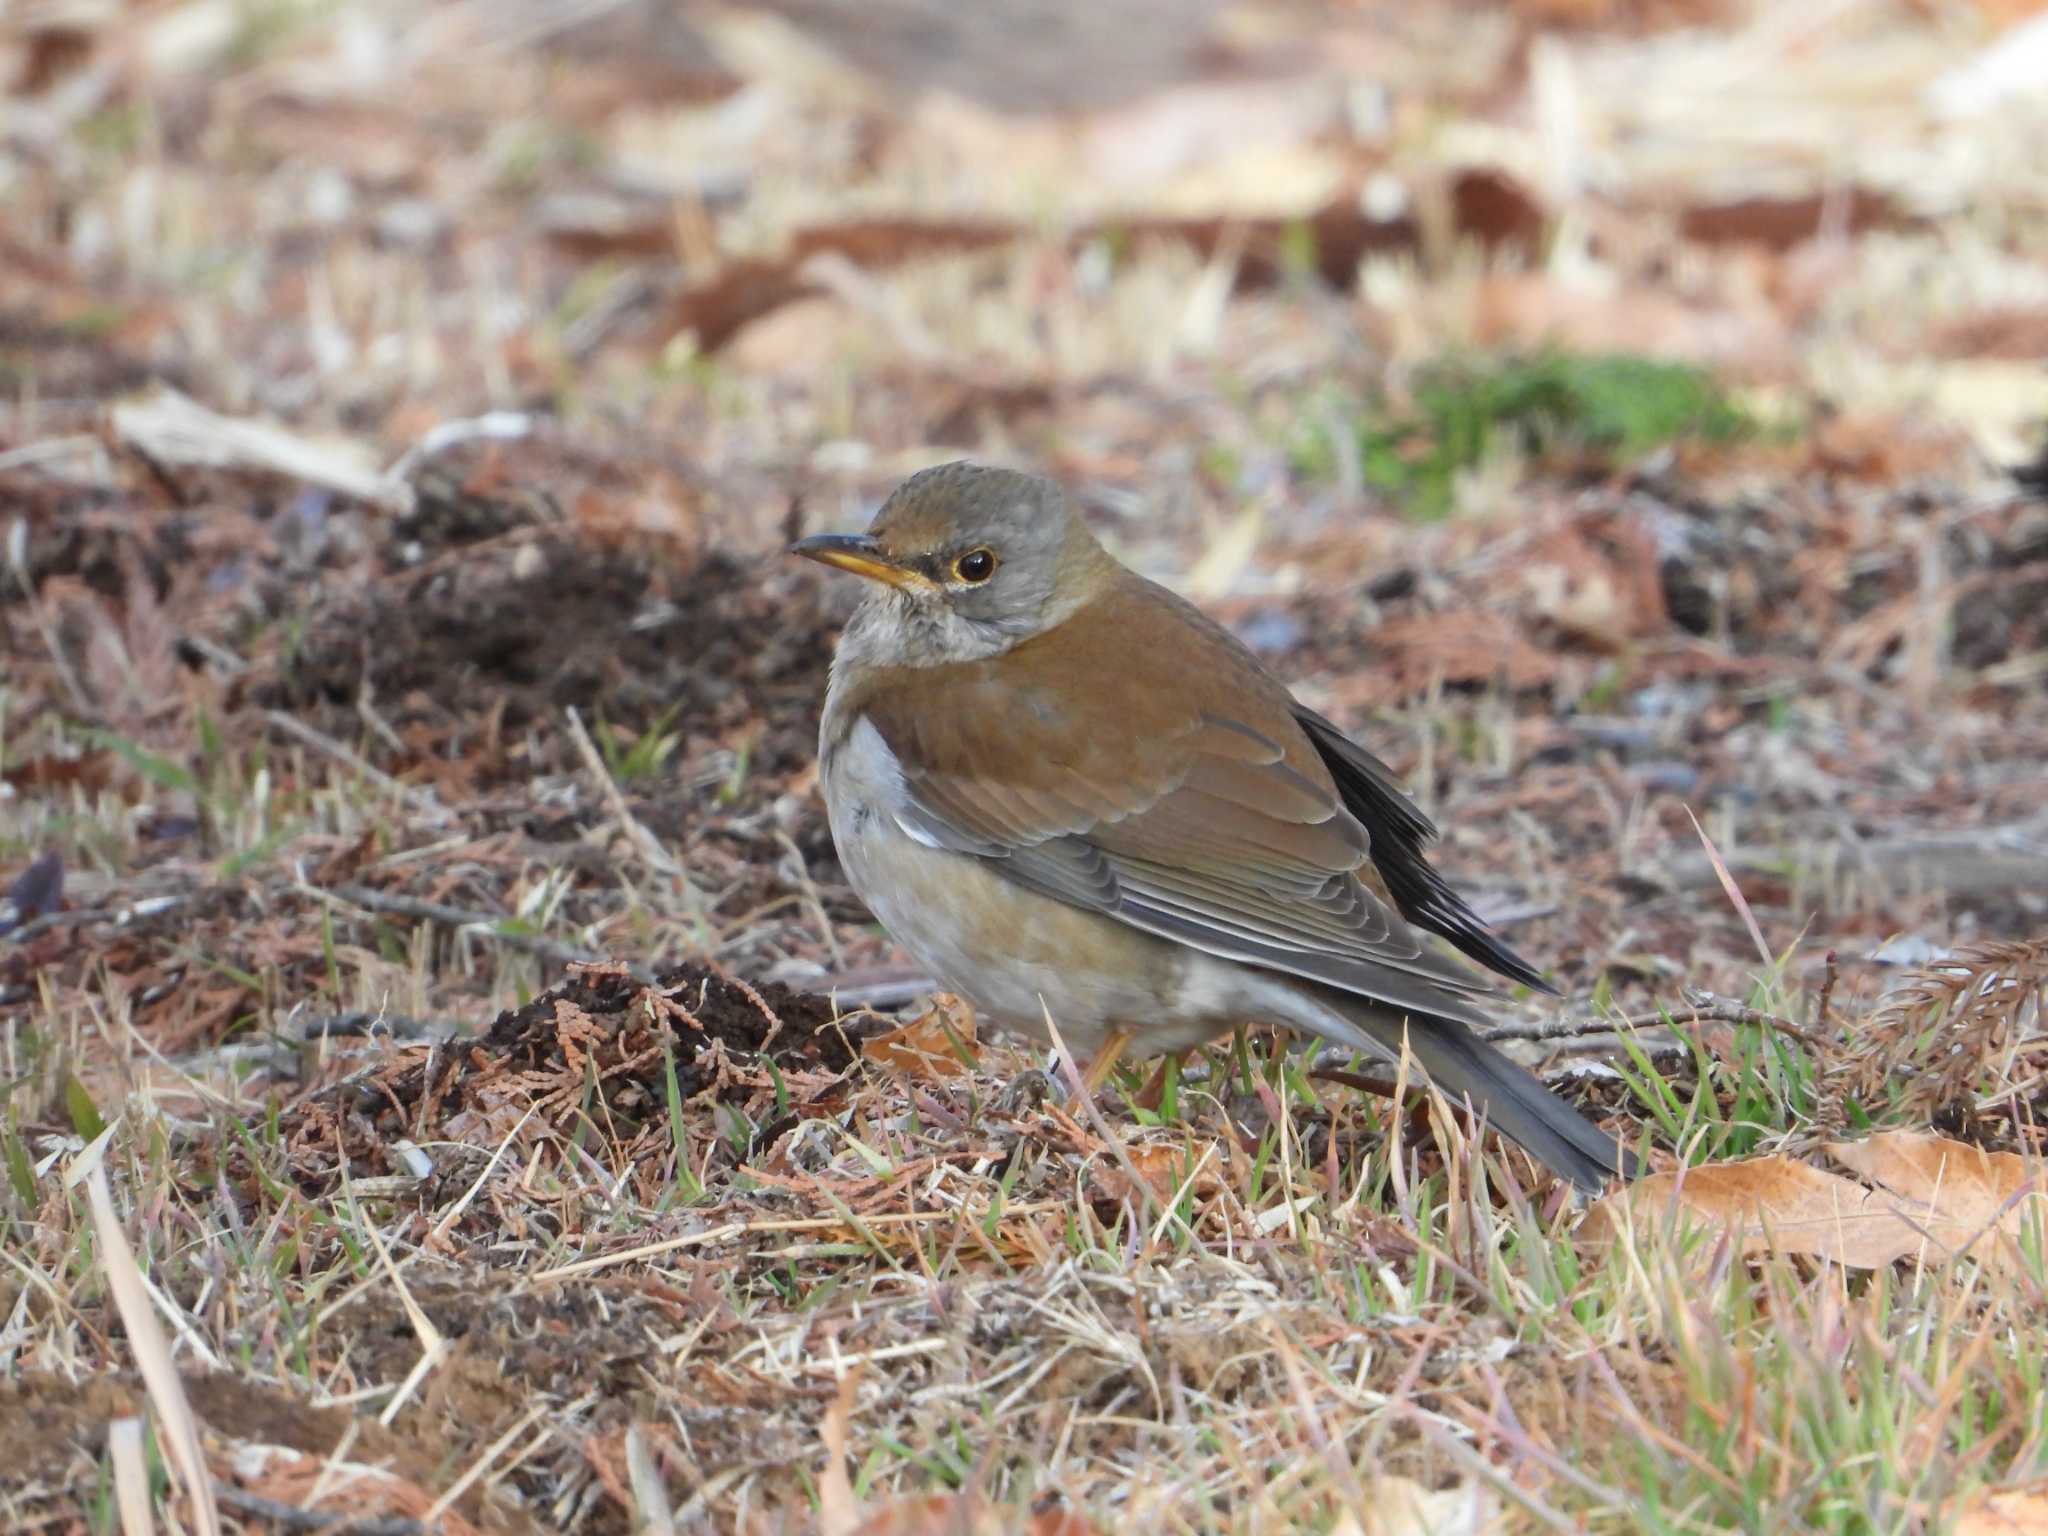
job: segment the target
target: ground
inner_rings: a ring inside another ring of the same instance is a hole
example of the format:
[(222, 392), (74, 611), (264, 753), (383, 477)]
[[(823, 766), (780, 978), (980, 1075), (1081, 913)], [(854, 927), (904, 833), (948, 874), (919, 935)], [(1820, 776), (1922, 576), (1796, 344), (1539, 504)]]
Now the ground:
[[(0, 1234), (0, 1519), (20, 1530), (196, 1529), (195, 1464), (227, 1530), (909, 1531), (2022, 1530), (2048, 1528), (2048, 1268), (2024, 1192), (2042, 1152), (2048, 757), (2048, 109), (1984, 66), (2027, 29), (2011, 5), (1276, 5), (1144, 2), (1121, 28), (1049, 3), (1012, 29), (890, 0), (855, 34), (826, 6), (246, 7), (182, 0), (0, 15)], [(1132, 1063), (1097, 1098), (1023, 1091), (1039, 1057), (926, 990), (842, 880), (815, 788), (816, 716), (849, 585), (783, 553), (802, 532), (860, 527), (905, 473), (965, 455), (1055, 475), (1119, 556), (1190, 595), (1394, 768), (1444, 830), (1440, 863), (1562, 995), (1503, 997), (1497, 1038), (1646, 1155), (1659, 1201), (1583, 1203), (1385, 1065), (1307, 1054), (1254, 1029), (1180, 1064)], [(1665, 1233), (1671, 1211), (1749, 1216), (1747, 1240)], [(1933, 1192), (1909, 1196), (1905, 1146), (1940, 1152)]]

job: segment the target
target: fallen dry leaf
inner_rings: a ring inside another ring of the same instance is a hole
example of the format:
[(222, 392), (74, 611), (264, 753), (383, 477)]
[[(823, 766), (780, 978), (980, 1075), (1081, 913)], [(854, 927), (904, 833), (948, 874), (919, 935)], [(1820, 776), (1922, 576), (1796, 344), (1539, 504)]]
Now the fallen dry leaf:
[[(1067, 237), (1074, 249), (1105, 239), (1133, 246), (1161, 243), (1191, 246), (1206, 262), (1227, 254), (1234, 262), (1234, 286), (1240, 291), (1270, 288), (1289, 279), (1304, 245), (1320, 278), (1340, 289), (1350, 289), (1361, 261), (1370, 255), (1423, 250), (1426, 222), (1447, 248), (1464, 241), (1490, 251), (1539, 249), (1551, 219), (1545, 207), (1523, 184), (1492, 168), (1468, 167), (1390, 187), (1387, 209), (1378, 215), (1363, 206), (1366, 184), (1353, 177), (1326, 204), (1304, 215), (1246, 217), (1238, 215), (1171, 216), (1142, 211), (1074, 226)], [(693, 332), (700, 351), (717, 353), (746, 328), (785, 306), (828, 293), (819, 258), (842, 258), (846, 269), (872, 275), (920, 261), (1010, 246), (1035, 236), (1035, 227), (1019, 220), (859, 218), (794, 230), (778, 254), (735, 259), (682, 290), (669, 301), (667, 332)]]
[(857, 1370), (842, 1376), (835, 1399), (826, 1408), (819, 1430), (827, 1456), (818, 1480), (819, 1536), (850, 1536), (869, 1527), (860, 1518), (858, 1505), (847, 1470), (848, 1424), (858, 1380)]
[(1099, 1536), (1098, 1529), (1088, 1519), (1059, 1506), (1030, 1512), (1014, 1507), (994, 1505), (972, 1494), (944, 1494), (894, 1501), (871, 1513), (852, 1536)]
[(205, 1536), (221, 1531), (221, 1524), (197, 1422), (131, 1247), (114, 1206), (103, 1162), (105, 1146), (115, 1127), (110, 1126), (72, 1163), (67, 1183), (85, 1182), (107, 1290), (123, 1323), (158, 1426), (159, 1443), (184, 1482), (194, 1527)]
[[(2041, 1170), (2012, 1154), (1992, 1153), (1925, 1133), (1889, 1132), (1855, 1143), (1830, 1144), (1830, 1155), (1880, 1188), (1872, 1189), (1791, 1158), (1769, 1157), (1653, 1175), (1604, 1199), (1588, 1214), (1587, 1231), (1593, 1238), (1612, 1237), (1626, 1220), (1639, 1232), (1659, 1230), (1674, 1206), (1701, 1224), (1740, 1229), (1743, 1253), (1803, 1254), (1859, 1268), (1876, 1268), (1910, 1256), (1938, 1261), (1959, 1253), (1994, 1261), (2014, 1254), (2031, 1212), (2048, 1208), (2048, 1185)], [(1987, 1232), (1997, 1232), (1996, 1248), (1981, 1241)]]
[(1487, 275), (1470, 304), (1475, 338), (1490, 346), (1530, 349), (1546, 347), (1583, 352), (1631, 352), (1696, 360), (1728, 376), (1752, 380), (1785, 377), (1796, 357), (1787, 339), (1783, 313), (1758, 294), (1676, 296), (1638, 282), (1568, 284), (1547, 273), (1504, 271)]
[(898, 1500), (885, 1505), (859, 1524), (854, 1536), (937, 1536), (941, 1533), (971, 1533), (974, 1529), (971, 1516), (957, 1508), (957, 1495), (935, 1495), (922, 1498)]
[(1536, 648), (1503, 613), (1458, 609), (1432, 613), (1415, 613), (1389, 618), (1373, 629), (1368, 638), (1375, 665), (1361, 682), (1361, 692), (1376, 702), (1405, 699), (1436, 686), (1499, 683), (1515, 693), (1551, 683), (1558, 670), (1555, 658)]
[[(1221, 1172), (1228, 1158), (1227, 1147), (1220, 1143), (1198, 1141), (1186, 1144), (1176, 1143), (1138, 1145), (1127, 1148), (1130, 1163), (1161, 1200), (1174, 1200), (1185, 1189), (1198, 1195), (1212, 1193), (1222, 1186)], [(1112, 1182), (1128, 1186), (1129, 1178), (1116, 1166), (1105, 1169)]]
[(1686, 208), (1680, 215), (1680, 233), (1687, 239), (1704, 245), (1748, 243), (1782, 250), (1829, 233), (1844, 234), (1909, 227), (1913, 220), (1884, 194), (1856, 186), (1845, 193), (1815, 194), (1787, 197), (1753, 196), (1717, 204), (1704, 204)]
[(2048, 1536), (2048, 1480), (2024, 1488), (1984, 1491), (1973, 1497), (1967, 1506), (1958, 1513), (1951, 1528), (1952, 1536)]
[(1482, 1536), (1501, 1528), (1489, 1501), (1477, 1484), (1462, 1483), (1434, 1492), (1406, 1477), (1380, 1476), (1370, 1481), (1356, 1510), (1347, 1512), (1332, 1530), (1332, 1536)]
[(1950, 1251), (1967, 1251), (1993, 1233), (1998, 1250), (2010, 1255), (2032, 1221), (2048, 1221), (2048, 1171), (2012, 1153), (1993, 1152), (1925, 1133), (1897, 1131), (1880, 1133), (1857, 1143), (1829, 1143), (1828, 1153), (1846, 1167), (1930, 1213), (1929, 1228)]
[(865, 1043), (862, 1055), (913, 1077), (929, 1082), (961, 1075), (977, 1058), (975, 1024), (972, 1009), (950, 994), (940, 994), (925, 1012), (896, 1029)]
[(1739, 1230), (1743, 1253), (1800, 1254), (1860, 1268), (1878, 1268), (1922, 1248), (1928, 1240), (1895, 1200), (1809, 1165), (1786, 1157), (1767, 1157), (1651, 1175), (1602, 1199), (1587, 1216), (1586, 1232), (1596, 1238), (1616, 1236), (1625, 1224), (1640, 1232), (1660, 1231), (1675, 1207), (1695, 1224)]

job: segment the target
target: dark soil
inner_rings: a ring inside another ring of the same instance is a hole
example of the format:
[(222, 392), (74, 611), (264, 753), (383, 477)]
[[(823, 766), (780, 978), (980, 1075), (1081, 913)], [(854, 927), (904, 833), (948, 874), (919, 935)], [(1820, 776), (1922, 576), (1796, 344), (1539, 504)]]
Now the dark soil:
[[(100, 698), (89, 654), (107, 630), (159, 676), (210, 672), (226, 652), (249, 662), (220, 672), (215, 719), (224, 731), (266, 730), (260, 711), (287, 711), (401, 776), (425, 765), (461, 761), (472, 783), (508, 784), (579, 764), (558, 726), (571, 706), (600, 740), (656, 728), (679, 735), (678, 763), (711, 746), (743, 753), (754, 785), (780, 784), (809, 761), (837, 618), (818, 573), (775, 548), (710, 547), (702, 506), (710, 495), (679, 466), (548, 440), (435, 459), (415, 473), (416, 511), (402, 518), (255, 472), (163, 468), (128, 452), (117, 456), (112, 486), (24, 495), (23, 568), (43, 592), (71, 673), (108, 716), (97, 724), (145, 741), (151, 724)], [(48, 672), (43, 631), (12, 581), (0, 582), (0, 657), (20, 661), (30, 682)]]
[(772, 779), (796, 770), (809, 755), (837, 620), (825, 610), (815, 574), (770, 554), (701, 553), (691, 542), (600, 526), (566, 514), (545, 481), (494, 469), (462, 479), (438, 467), (418, 477), (419, 507), (413, 516), (386, 524), (373, 571), (359, 569), (300, 598), (294, 639), (279, 647), (246, 695), (261, 707), (286, 709), (351, 741), (362, 735), (362, 705), (372, 708), (406, 749), (369, 743), (383, 765), (403, 769), (408, 758), (476, 755), (487, 776), (510, 780), (560, 766), (549, 741), (537, 760), (516, 734), (541, 725), (543, 738), (572, 706), (590, 728), (678, 730), (689, 745), (744, 743), (752, 763)]
[(635, 1030), (654, 1028), (650, 1017), (662, 1006), (649, 1000), (658, 996), (683, 1014), (681, 1031), (673, 1036), (679, 1089), (691, 1098), (713, 1083), (699, 1061), (715, 1043), (735, 1052), (766, 1053), (780, 1065), (843, 1072), (859, 1053), (829, 1000), (774, 983), (757, 988), (738, 984), (696, 965), (685, 965), (662, 974), (649, 989), (628, 976), (596, 968), (580, 969), (565, 982), (520, 1009), (501, 1014), (486, 1036), (482, 1048), (516, 1070), (545, 1071), (563, 1065), (560, 1029), (566, 1005), (614, 1032), (622, 1056), (639, 1045)]
[[(789, 1111), (835, 1090), (859, 1053), (859, 1040), (826, 999), (774, 984), (755, 988), (687, 963), (644, 985), (619, 968), (575, 967), (567, 980), (516, 1011), (504, 1012), (480, 1040), (397, 1049), (384, 1065), (322, 1091), (284, 1115), (283, 1129), (304, 1183), (323, 1190), (339, 1179), (332, 1151), (338, 1142), (347, 1148), (351, 1178), (404, 1174), (406, 1166), (390, 1152), (395, 1139), (410, 1137), (465, 1144), (489, 1153), (534, 1104), (539, 1129), (571, 1133), (594, 1120), (620, 1142), (667, 1151), (670, 1107), (706, 1098), (745, 1109), (764, 1146), (788, 1124)], [(433, 1205), (460, 1198), (477, 1172), (454, 1158), (428, 1197)]]
[(357, 591), (328, 596), (315, 605), (301, 643), (256, 700), (348, 728), (363, 697), (404, 739), (450, 748), (459, 729), (479, 730), (479, 716), (494, 710), (496, 729), (508, 732), (555, 719), (573, 705), (587, 720), (634, 730), (670, 724), (692, 736), (715, 736), (759, 719), (762, 766), (787, 772), (811, 747), (833, 630), (811, 591), (785, 580), (769, 590), (757, 573), (720, 556), (667, 583), (642, 559), (552, 536), (511, 551), (493, 551)]

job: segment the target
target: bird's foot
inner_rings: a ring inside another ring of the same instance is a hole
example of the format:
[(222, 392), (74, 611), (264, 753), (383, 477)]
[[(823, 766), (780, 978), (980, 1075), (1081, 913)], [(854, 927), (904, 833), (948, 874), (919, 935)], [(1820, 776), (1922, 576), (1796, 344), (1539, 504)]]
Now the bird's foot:
[[(1006, 1085), (998, 1101), (1003, 1108), (1012, 1110), (1050, 1102), (1063, 1106), (1071, 1104), (1076, 1097), (1069, 1072), (1062, 1060), (1061, 1052), (1056, 1049), (1049, 1053), (1043, 1067), (1029, 1069), (1019, 1074)], [(1130, 1034), (1115, 1030), (1080, 1072), (1082, 1093), (1092, 1098), (1101, 1091), (1130, 1043)], [(1157, 1108), (1156, 1100), (1148, 1107)]]
[(1067, 1097), (1066, 1091), (1057, 1078), (1055, 1063), (1047, 1068), (1031, 1067), (1011, 1078), (998, 1095), (996, 1107), (1007, 1113), (1016, 1113), (1035, 1108), (1047, 1102), (1063, 1103)]

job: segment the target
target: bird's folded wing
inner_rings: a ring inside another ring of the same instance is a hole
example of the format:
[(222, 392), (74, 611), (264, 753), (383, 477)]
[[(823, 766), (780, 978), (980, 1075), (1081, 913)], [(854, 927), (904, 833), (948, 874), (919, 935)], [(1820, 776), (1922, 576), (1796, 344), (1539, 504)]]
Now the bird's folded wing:
[[(871, 707), (869, 714), (900, 764), (903, 792), (896, 816), (905, 831), (927, 844), (982, 858), (1023, 886), (1202, 950), (1314, 979), (1394, 1005), (1473, 1020), (1484, 1016), (1474, 1003), (1491, 992), (1476, 976), (1435, 950), (1359, 877), (1370, 855), (1369, 835), (1332, 787), (1291, 766), (1284, 746), (1264, 731), (1212, 711), (1194, 709), (1101, 738), (1060, 732), (1056, 721), (1018, 720), (1006, 734), (950, 729), (957, 718), (928, 700), (914, 713)], [(969, 745), (1004, 734), (1011, 749), (998, 758)], [(971, 691), (951, 702), (965, 715), (975, 708)]]

